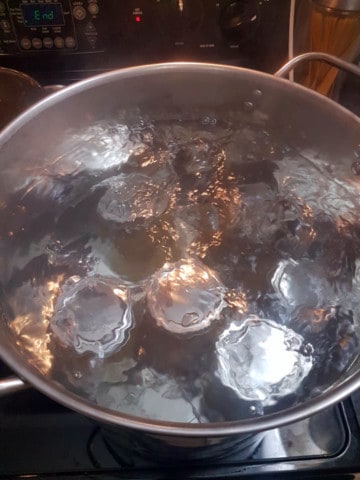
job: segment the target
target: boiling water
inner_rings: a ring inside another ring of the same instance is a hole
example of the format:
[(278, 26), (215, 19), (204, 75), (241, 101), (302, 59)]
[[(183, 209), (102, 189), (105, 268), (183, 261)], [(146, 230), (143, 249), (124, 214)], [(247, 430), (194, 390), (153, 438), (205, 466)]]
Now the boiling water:
[(74, 276), (62, 284), (61, 291), (54, 305), (54, 314), (51, 320), (50, 328), (59, 340), (65, 345), (79, 353), (92, 352), (102, 358), (120, 349), (127, 339), (127, 333), (133, 322), (129, 292), (112, 279), (108, 280), (104, 277), (90, 276), (82, 278)]
[(16, 338), (19, 347), (38, 370), (85, 398), (111, 409), (144, 417), (181, 422), (209, 422), (240, 419), (275, 411), (318, 394), (340, 378), (358, 356), (359, 270), (360, 247), (357, 186), (331, 177), (324, 165), (311, 154), (299, 153), (259, 127), (235, 121), (220, 121), (212, 114), (195, 121), (122, 121), (101, 122), (83, 130), (68, 132), (60, 150), (62, 154), (49, 162), (48, 170), (31, 172), (13, 196), (0, 202), (1, 230), (2, 314)]
[(225, 305), (223, 300), (225, 289), (211, 270), (202, 265), (197, 259), (182, 259), (175, 263), (167, 263), (157, 272), (153, 276), (148, 284), (147, 293), (147, 304), (150, 313), (160, 327), (164, 328), (170, 332), (182, 334), (200, 331), (210, 326), (213, 321), (219, 318)]

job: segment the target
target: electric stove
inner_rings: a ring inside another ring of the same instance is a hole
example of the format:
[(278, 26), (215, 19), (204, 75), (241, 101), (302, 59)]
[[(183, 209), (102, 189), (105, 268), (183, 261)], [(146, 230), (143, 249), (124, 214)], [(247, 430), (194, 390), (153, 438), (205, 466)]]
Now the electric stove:
[[(52, 1), (0, 0), (0, 65), (21, 70), (31, 75), (44, 85), (68, 84), (85, 77), (115, 68), (148, 63), (179, 60), (209, 61), (253, 68), (271, 73), (277, 70), (286, 60), (290, 0), (247, 0), (239, 1), (193, 0), (189, 1), (159, 0), (90, 0), (86, 1), (60, 0)], [(140, 433), (132, 433), (122, 430), (115, 449), (106, 430), (83, 416), (65, 408), (34, 390), (30, 389), (0, 399), (0, 479), (18, 478), (111, 480), (117, 478), (129, 479), (190, 478), (322, 478), (326, 476), (336, 479), (360, 478), (360, 392), (329, 409), (297, 423), (266, 432), (246, 459), (236, 443), (226, 450), (213, 448), (203, 459), (186, 461), (180, 456), (170, 462), (162, 461), (147, 452)], [(339, 97), (339, 102), (360, 116), (360, 81), (349, 78), (344, 84)], [(13, 373), (0, 362), (0, 380)], [(46, 23), (40, 19), (48, 15)]]

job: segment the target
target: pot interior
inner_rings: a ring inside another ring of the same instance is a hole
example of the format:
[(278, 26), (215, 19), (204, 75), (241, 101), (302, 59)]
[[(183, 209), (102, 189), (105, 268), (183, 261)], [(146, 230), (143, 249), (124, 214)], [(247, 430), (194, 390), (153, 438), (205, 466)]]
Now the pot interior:
[(278, 423), (296, 419), (340, 399), (359, 385), (359, 293), (360, 217), (359, 213), (360, 131), (358, 119), (326, 99), (271, 76), (233, 68), (188, 64), (127, 69), (80, 83), (43, 101), (14, 122), (1, 136), (0, 219), (0, 264), (2, 331), (0, 353), (13, 368), (47, 394), (96, 418), (152, 430), (162, 422), (185, 430), (222, 427), (249, 430), (265, 428), (267, 417)]

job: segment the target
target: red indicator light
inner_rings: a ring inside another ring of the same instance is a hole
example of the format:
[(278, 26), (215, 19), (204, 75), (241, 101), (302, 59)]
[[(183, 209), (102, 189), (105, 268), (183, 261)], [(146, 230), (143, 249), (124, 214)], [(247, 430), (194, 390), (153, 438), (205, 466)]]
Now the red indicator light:
[(141, 22), (141, 17), (139, 16), (135, 16), (135, 20), (138, 24), (139, 23)]

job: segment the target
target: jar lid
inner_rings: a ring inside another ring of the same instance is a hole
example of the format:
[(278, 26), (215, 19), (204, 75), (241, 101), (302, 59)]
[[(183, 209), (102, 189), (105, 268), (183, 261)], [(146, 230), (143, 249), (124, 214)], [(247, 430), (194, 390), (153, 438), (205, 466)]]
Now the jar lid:
[(314, 2), (315, 3), (322, 7), (327, 8), (345, 11), (359, 11), (360, 13), (360, 0), (313, 0)]

